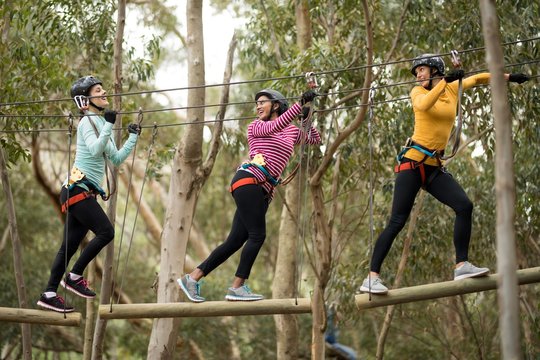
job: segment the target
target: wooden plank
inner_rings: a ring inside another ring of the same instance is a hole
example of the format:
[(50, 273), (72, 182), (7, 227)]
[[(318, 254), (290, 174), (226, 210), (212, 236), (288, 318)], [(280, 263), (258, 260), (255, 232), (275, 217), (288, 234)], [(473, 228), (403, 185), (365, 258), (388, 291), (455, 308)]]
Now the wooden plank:
[(0, 307), (0, 322), (26, 323), (50, 325), (69, 326), (80, 326), (82, 315), (79, 313), (66, 313), (64, 319), (64, 314), (52, 311), (32, 309), (16, 308)]
[[(391, 290), (385, 295), (372, 294), (370, 301), (369, 294), (360, 294), (355, 296), (355, 302), (359, 310), (364, 310), (379, 307), (440, 298), (497, 289), (498, 274), (494, 274), (485, 277), (473, 278), (455, 281), (449, 281), (397, 289)], [(517, 278), (520, 285), (536, 283), (540, 283), (540, 266), (535, 268), (523, 269), (517, 271)]]
[(240, 316), (245, 315), (297, 314), (307, 313), (311, 313), (311, 300), (307, 298), (299, 298), (297, 303), (295, 299), (271, 299), (248, 302), (220, 301), (208, 301), (201, 303), (182, 302), (174, 303), (153, 303), (131, 304), (121, 304), (112, 306), (112, 313), (110, 310), (110, 304), (99, 305), (99, 315), (101, 319), (127, 319), (150, 318), (194, 317)]

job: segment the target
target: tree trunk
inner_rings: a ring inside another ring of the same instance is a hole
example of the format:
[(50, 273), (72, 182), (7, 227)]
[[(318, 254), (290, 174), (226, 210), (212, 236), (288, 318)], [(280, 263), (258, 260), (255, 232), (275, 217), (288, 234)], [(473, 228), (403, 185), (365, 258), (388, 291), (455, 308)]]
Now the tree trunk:
[[(298, 248), (303, 246), (299, 237), (300, 215), (302, 211), (301, 206), (304, 189), (302, 182), (305, 182), (305, 170), (306, 156), (301, 153), (298, 157), (301, 167), (297, 176), (286, 186), (284, 205), (282, 209), (275, 274), (272, 289), (272, 298), (287, 298), (298, 297), (297, 290), (301, 275), (298, 271)], [(277, 358), (281, 360), (298, 358), (298, 344), (299, 338), (297, 317), (293, 315), (275, 315)], [(311, 44), (311, 23), (308, 4), (307, 0), (297, 0), (295, 6), (296, 15), (297, 45), (301, 51), (307, 50)]]
[[(299, 184), (301, 180), (301, 176), (296, 176), (286, 187), (285, 203), (282, 209), (275, 272), (272, 287), (272, 297), (276, 299), (283, 298), (291, 298), (298, 295), (296, 291), (298, 283), (297, 275), (298, 248), (300, 239), (298, 238), (299, 208), (298, 197)], [(276, 327), (276, 337), (277, 347), (276, 358), (281, 360), (298, 358), (298, 324), (296, 316), (292, 315), (275, 315), (274, 319)]]
[[(114, 72), (115, 78), (114, 89), (114, 93), (118, 94), (122, 92), (122, 47), (124, 34), (125, 20), (126, 0), (118, 0), (117, 19), (117, 24), (114, 47)], [(100, 295), (100, 304), (105, 304), (110, 302), (113, 285), (114, 240), (105, 249), (105, 259), (103, 268), (102, 281)], [(101, 320), (98, 315), (94, 332), (92, 359), (101, 359), (103, 356), (103, 349), (107, 324), (105, 320)], [(117, 191), (108, 200), (107, 214), (112, 224), (115, 224), (116, 215)], [(120, 96), (113, 97), (114, 109), (119, 111), (122, 105)], [(121, 131), (117, 130), (115, 136), (115, 140), (116, 144), (121, 144)], [(118, 177), (118, 168), (112, 169), (114, 179)], [(117, 124), (121, 124), (121, 117), (117, 120)]]
[[(3, 186), (6, 202), (8, 217), (8, 224), (11, 236), (13, 251), (14, 272), (19, 303), (20, 308), (28, 308), (26, 293), (26, 289), (24, 279), (22, 259), (22, 249), (18, 231), (17, 223), (14, 200), (8, 175), (8, 170), (4, 148), (0, 144), (0, 176)], [(28, 324), (21, 324), (23, 358), (30, 360), (32, 357), (31, 326)]]
[[(159, 272), (157, 298), (157, 303), (172, 302), (177, 302), (179, 297), (178, 286), (176, 281), (182, 274), (187, 245), (198, 195), (203, 181), (199, 173), (202, 162), (202, 149), (203, 131), (204, 107), (187, 109), (187, 122), (194, 124), (186, 127), (182, 140), (177, 149), (174, 159), (169, 192), (169, 198), (162, 238), (160, 268)], [(205, 84), (203, 31), (202, 14), (202, 0), (188, 0), (186, 4), (188, 61), (188, 87), (194, 87), (188, 91), (188, 107), (204, 105), (205, 101), (205, 89), (200, 86)], [(147, 359), (169, 359), (173, 358), (177, 335), (179, 319), (155, 319), (153, 326), (147, 354)]]
[(486, 59), (491, 76), (492, 102), (493, 113), (496, 132), (495, 175), (496, 205), (497, 220), (496, 225), (497, 255), (497, 270), (500, 275), (498, 285), (499, 320), (501, 341), (501, 349), (502, 359), (522, 359), (520, 344), (519, 309), (519, 289), (515, 270), (517, 266), (514, 222), (515, 216), (515, 188), (513, 162), (511, 118), (507, 94), (507, 85), (503, 76), (504, 59), (502, 50), (498, 17), (496, 11), (495, 0), (480, 0), (480, 6), (482, 21), (482, 26), (486, 48)]
[(330, 276), (331, 260), (331, 237), (330, 230), (328, 226), (328, 218), (325, 212), (323, 193), (321, 185), (311, 187), (312, 198), (313, 202), (315, 229), (315, 252), (314, 257), (316, 259), (315, 269), (316, 273), (312, 305), (313, 322), (312, 325), (312, 352), (311, 357), (313, 360), (324, 359), (325, 347), (324, 333), (326, 329), (326, 310), (324, 300), (325, 290)]

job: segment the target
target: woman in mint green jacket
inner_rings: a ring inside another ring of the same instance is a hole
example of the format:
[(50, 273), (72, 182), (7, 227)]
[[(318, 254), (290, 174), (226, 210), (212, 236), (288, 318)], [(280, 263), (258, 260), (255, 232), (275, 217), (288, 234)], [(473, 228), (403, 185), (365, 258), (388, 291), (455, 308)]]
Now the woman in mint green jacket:
[[(129, 137), (122, 147), (118, 149), (111, 135), (113, 125), (116, 120), (116, 111), (104, 110), (109, 104), (100, 80), (92, 76), (87, 76), (76, 80), (71, 89), (71, 96), (80, 108), (82, 113), (77, 132), (76, 155), (70, 178), (63, 183), (60, 197), (62, 211), (67, 213), (62, 244), (53, 262), (47, 287), (37, 303), (40, 307), (59, 312), (72, 312), (74, 308), (66, 304), (63, 298), (56, 293), (59, 284), (79, 296), (92, 299), (97, 294), (88, 287), (88, 282), (81, 276), (87, 266), (114, 237), (114, 227), (97, 201), (97, 194), (106, 199), (107, 197), (101, 186), (106, 170), (107, 160), (118, 166), (126, 159), (134, 147), (140, 132), (140, 126), (134, 123), (128, 126)], [(67, 265), (89, 230), (93, 232), (95, 236), (84, 249), (69, 273), (63, 278)]]

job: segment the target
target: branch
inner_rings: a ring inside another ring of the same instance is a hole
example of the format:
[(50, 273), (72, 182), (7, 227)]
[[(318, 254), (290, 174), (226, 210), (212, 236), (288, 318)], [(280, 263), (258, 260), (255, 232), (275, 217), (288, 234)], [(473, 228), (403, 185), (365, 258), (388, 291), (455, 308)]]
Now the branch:
[[(343, 141), (344, 142), (349, 136), (349, 135), (359, 128), (362, 123), (367, 111), (367, 106), (362, 106), (353, 122), (344, 129), (329, 146), (318, 168), (310, 180), (311, 185), (317, 185), (321, 182), (322, 177), (330, 165), (336, 152)], [(365, 70), (365, 78), (363, 86), (364, 89), (369, 89), (371, 85), (373, 75), (372, 71), (373, 57), (373, 32), (367, 0), (363, 0), (362, 4), (363, 4), (366, 27), (367, 57), (367, 66)], [(369, 92), (364, 90), (361, 99), (361, 104), (367, 104)]]
[[(212, 170), (221, 142), (220, 140), (223, 128), (223, 121), (217, 121), (215, 124), (209, 152), (208, 151), (207, 157), (202, 167), (205, 180), (207, 178)], [(237, 41), (236, 32), (235, 32), (232, 37), (228, 50), (226, 64), (223, 79), (223, 84), (227, 84), (230, 82), (232, 74), (232, 68)], [(220, 102), (220, 105), (217, 116), (216, 115), (217, 120), (223, 120), (227, 109), (227, 103), (229, 102), (230, 86), (228, 85), (223, 86)]]

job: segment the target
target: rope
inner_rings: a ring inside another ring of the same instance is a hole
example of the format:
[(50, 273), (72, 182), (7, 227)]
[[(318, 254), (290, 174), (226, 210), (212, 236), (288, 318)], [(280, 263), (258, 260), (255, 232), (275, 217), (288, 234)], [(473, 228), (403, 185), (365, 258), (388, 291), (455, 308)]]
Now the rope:
[[(457, 110), (456, 108), (457, 116), (457, 123), (450, 137), (454, 136), (452, 151), (448, 156), (443, 156), (439, 158), (442, 160), (447, 160), (455, 156), (459, 148), (461, 139), (461, 135), (463, 123), (463, 112), (461, 104), (462, 104), (463, 86), (463, 79), (459, 78), (458, 87)], [(452, 60), (453, 64), (456, 69), (461, 69), (462, 65), (456, 50), (452, 50)]]
[[(374, 107), (373, 102), (375, 89), (373, 88), (369, 91), (369, 96), (368, 131), (369, 162), (369, 223), (370, 231), (369, 235), (370, 247), (370, 254), (369, 258), (371, 259), (373, 255), (373, 240), (374, 236), (373, 213), (373, 173), (372, 169), (373, 141), (372, 131), (373, 109)], [(369, 294), (369, 301), (371, 301), (371, 273), (370, 268), (368, 270)]]
[[(67, 188), (66, 213), (64, 241), (65, 241), (64, 272), (64, 283), (69, 275), (67, 268), (68, 264), (68, 244), (69, 222), (69, 212), (70, 208), (69, 203), (69, 193), (70, 195), (69, 186), (69, 181), (71, 173), (71, 148), (72, 144), (73, 122), (73, 116), (71, 111), (68, 118), (68, 157)], [(64, 299), (67, 299), (67, 285), (64, 289)], [(64, 319), (66, 319), (66, 301), (64, 301)]]
[[(248, 80), (225, 83), (221, 83), (195, 86), (191, 86), (163, 89), (120, 93), (107, 95), (107, 97), (127, 96), (160, 93), (205, 88), (257, 83), (271, 82), (296, 79), (306, 76), (303, 74), (301, 75), (295, 75)], [(314, 73), (312, 75), (338, 74), (344, 72), (363, 70), (367, 68), (375, 68), (407, 62), (411, 62), (415, 58), (396, 60), (367, 65), (363, 65), (355, 67), (331, 69)], [(72, 101), (72, 98), (64, 98), (60, 99), (36, 100), (0, 103), (0, 107), (5, 106), (15, 106), (35, 104)], [(535, 41), (540, 39), (540, 35), (524, 39), (505, 42), (500, 45), (507, 46)], [(476, 48), (461, 50), (460, 53), (470, 53), (480, 51), (486, 48), (482, 46)], [(434, 56), (446, 56), (452, 53), (441, 53)]]
[[(125, 276), (125, 272), (127, 268), (132, 245), (135, 228), (137, 221), (143, 194), (144, 189), (147, 177), (150, 160), (152, 153), (153, 147), (158, 130), (157, 126), (154, 126), (152, 133), (152, 138), (149, 146), (147, 160), (143, 177), (143, 181), (141, 187), (134, 220), (132, 228), (131, 233), (129, 244), (124, 267), (121, 278), (119, 289), (119, 293), (117, 299), (117, 305), (120, 301), (120, 295), (122, 291), (123, 284)], [(112, 300), (111, 305), (110, 312), (112, 312)]]
[[(114, 290), (114, 280), (117, 276), (119, 265), (122, 246), (123, 239), (128, 207), (131, 186), (132, 180), (133, 171), (131, 170), (128, 183), (128, 188), (125, 205), (122, 224), (119, 245), (118, 256), (113, 281), (111, 281), (111, 296), (110, 300), (111, 308), (112, 313), (112, 306)], [(133, 169), (135, 160), (136, 150), (138, 142), (138, 136), (132, 151), (133, 152), (131, 167)], [(143, 120), (142, 107), (139, 111), (138, 122), (139, 127)], [(131, 247), (131, 240), (130, 245)]]

